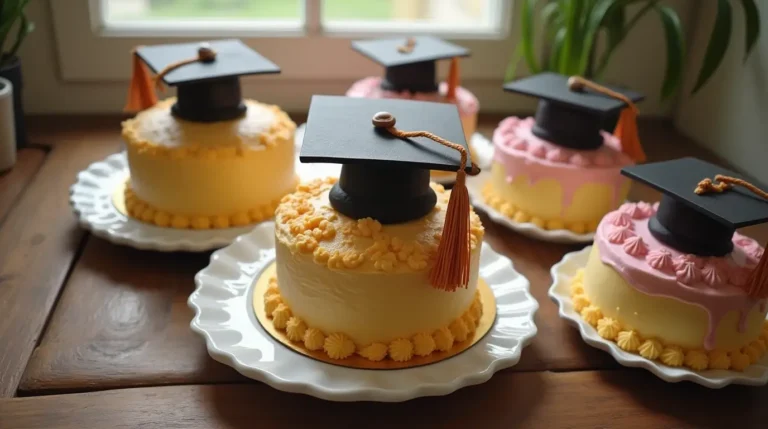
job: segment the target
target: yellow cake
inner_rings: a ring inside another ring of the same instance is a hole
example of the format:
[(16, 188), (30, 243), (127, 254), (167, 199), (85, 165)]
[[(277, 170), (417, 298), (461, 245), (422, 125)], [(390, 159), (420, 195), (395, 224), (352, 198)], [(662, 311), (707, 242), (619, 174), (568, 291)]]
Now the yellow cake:
[(193, 122), (180, 119), (170, 113), (175, 97), (163, 101), (124, 122), (122, 134), (126, 144), (130, 176), (125, 192), (126, 208), (129, 215), (143, 221), (166, 227), (204, 229), (246, 225), (272, 217), (279, 200), (296, 187), (294, 136), (295, 125), (279, 107), (250, 100), (243, 101), (247, 108), (245, 115), (236, 119), (216, 122)]
[(750, 275), (765, 250), (753, 240), (737, 233), (733, 236), (733, 251), (723, 256), (701, 257), (677, 251), (656, 239), (648, 229), (657, 209), (646, 203), (628, 203), (604, 218), (597, 230), (595, 243), (586, 266), (572, 281), (572, 301), (576, 311), (589, 323), (594, 326), (601, 337), (616, 342), (620, 348), (673, 367), (685, 366), (695, 370), (714, 369), (729, 369), (741, 371), (762, 357), (768, 344), (768, 326), (766, 322), (766, 299), (750, 297), (745, 288)]
[(483, 312), (477, 289), (480, 249), (484, 230), (475, 212), (470, 213), (470, 234), (471, 254), (469, 283), (467, 287), (448, 292), (434, 288), (427, 277), (440, 241), (450, 192), (432, 183), (438, 203), (425, 217), (408, 222), (383, 225), (371, 217), (355, 220), (333, 210), (327, 196), (336, 179), (326, 179), (300, 185), (297, 191), (285, 197), (276, 212), (276, 238), (277, 280), (264, 295), (265, 309), (277, 329), (284, 330), (289, 338), (310, 350), (324, 350), (331, 359), (343, 359), (355, 353), (373, 361), (388, 359), (405, 362), (415, 356), (426, 356), (436, 351), (450, 350), (455, 345), (471, 337)]

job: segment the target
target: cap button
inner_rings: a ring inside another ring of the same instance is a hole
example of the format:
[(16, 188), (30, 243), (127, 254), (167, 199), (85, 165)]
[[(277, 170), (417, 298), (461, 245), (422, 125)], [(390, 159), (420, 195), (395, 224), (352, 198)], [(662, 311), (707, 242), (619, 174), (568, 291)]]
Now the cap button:
[(199, 45), (198, 51), (198, 56), (202, 62), (208, 63), (214, 61), (216, 57), (216, 53), (208, 42), (204, 42)]
[(378, 112), (373, 116), (372, 121), (373, 125), (378, 128), (389, 128), (394, 127), (396, 122), (396, 118), (392, 114), (388, 112)]
[(571, 91), (581, 91), (584, 89), (584, 85), (582, 81), (578, 78), (575, 76), (570, 76), (567, 82), (568, 86)]

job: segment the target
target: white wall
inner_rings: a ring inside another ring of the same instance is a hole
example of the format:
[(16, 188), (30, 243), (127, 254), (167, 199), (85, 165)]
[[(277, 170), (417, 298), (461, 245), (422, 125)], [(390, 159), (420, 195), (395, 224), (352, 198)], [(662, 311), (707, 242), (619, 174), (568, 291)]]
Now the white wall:
[(734, 2), (733, 34), (726, 57), (714, 76), (704, 88), (694, 96), (687, 95), (695, 82), (697, 70), (701, 64), (714, 20), (714, 2), (701, 2), (706, 4), (698, 11), (697, 24), (689, 57), (694, 67), (689, 66), (685, 84), (687, 90), (677, 109), (675, 123), (680, 130), (763, 183), (768, 183), (768, 2), (761, 2), (761, 19), (762, 33), (757, 45), (746, 63), (742, 61), (744, 49), (744, 17), (738, 2)]
[[(26, 110), (31, 113), (119, 113), (123, 105), (127, 81), (96, 82), (84, 81), (68, 81), (61, 78), (56, 36), (51, 17), (50, 0), (37, 0), (30, 3), (28, 11), (31, 19), (36, 23), (37, 29), (28, 39), (21, 53), (24, 69)], [(640, 106), (643, 114), (669, 116), (673, 110), (674, 102), (661, 103), (657, 94), (664, 71), (664, 44), (662, 31), (658, 18), (649, 13), (630, 35), (616, 54), (606, 76), (606, 81), (622, 83), (647, 94), (649, 98)], [(288, 80), (278, 77), (267, 85), (246, 85), (246, 95), (256, 90), (260, 99), (279, 104), (289, 111), (305, 111), (311, 93), (344, 93), (352, 79), (320, 80)], [(493, 71), (489, 79), (487, 71), (481, 79), (465, 80), (464, 84), (479, 97), (484, 112), (514, 112), (532, 110), (535, 105), (534, 101), (526, 98), (503, 93), (500, 88), (504, 72), (503, 61), (499, 61), (497, 70)], [(690, 22), (692, 2), (684, 0), (665, 1), (679, 12), (684, 26)], [(361, 75), (379, 73), (377, 68), (361, 61)], [(514, 46), (511, 42), (506, 52), (498, 52), (499, 58), (506, 59)], [(516, 37), (519, 31), (516, 27), (512, 30)], [(126, 76), (128, 61), (126, 57)]]

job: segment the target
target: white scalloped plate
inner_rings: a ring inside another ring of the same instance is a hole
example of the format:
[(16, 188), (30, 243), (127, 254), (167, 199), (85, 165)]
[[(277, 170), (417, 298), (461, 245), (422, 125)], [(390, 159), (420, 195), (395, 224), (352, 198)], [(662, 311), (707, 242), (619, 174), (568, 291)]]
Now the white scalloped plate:
[(588, 246), (582, 250), (566, 254), (563, 259), (551, 268), (553, 283), (549, 291), (550, 298), (559, 306), (559, 316), (578, 328), (582, 338), (587, 344), (607, 352), (621, 364), (630, 367), (644, 368), (665, 381), (674, 383), (684, 381), (690, 381), (709, 388), (721, 388), (731, 384), (761, 386), (768, 383), (768, 356), (750, 367), (744, 372), (721, 370), (710, 370), (698, 372), (685, 368), (675, 368), (667, 366), (656, 361), (650, 361), (634, 353), (627, 352), (619, 348), (615, 342), (606, 340), (599, 336), (594, 328), (583, 320), (573, 307), (570, 295), (570, 281), (577, 271), (586, 265), (592, 246)]
[(475, 345), (458, 355), (431, 365), (399, 370), (372, 370), (352, 369), (320, 362), (296, 353), (275, 340), (262, 328), (252, 312), (252, 286), (260, 274), (274, 259), (274, 224), (270, 222), (256, 226), (249, 234), (238, 237), (235, 242), (212, 255), (210, 264), (195, 276), (196, 289), (189, 298), (188, 303), (195, 313), (190, 327), (205, 338), (209, 353), (216, 361), (232, 367), (245, 376), (265, 383), (281, 391), (302, 393), (332, 401), (371, 401), (394, 402), (425, 396), (446, 395), (460, 388), (485, 382), (497, 371), (515, 365), (519, 360), (523, 349), (538, 332), (533, 319), (539, 303), (529, 294), (529, 281), (515, 270), (510, 260), (498, 254), (483, 242), (479, 274), (493, 290), (497, 303), (497, 318), (489, 333)]
[(486, 181), (490, 179), (490, 172), (484, 170), (479, 175), (467, 178), (467, 187), (471, 200), (472, 205), (486, 213), (491, 220), (497, 223), (505, 226), (521, 234), (538, 240), (556, 243), (575, 244), (591, 243), (594, 238), (594, 232), (583, 234), (577, 234), (569, 230), (547, 230), (539, 227), (532, 223), (518, 223), (509, 218), (484, 202), (482, 195), (482, 188)]
[[(490, 165), (490, 160), (492, 156), (492, 145), (488, 139), (479, 133), (475, 133), (472, 137), (471, 143), (479, 159), (475, 161), (481, 168)], [(337, 164), (301, 164), (300, 169), (300, 174), (302, 178), (311, 176), (316, 177), (338, 176), (340, 171), (341, 166)], [(297, 127), (295, 134), (295, 138), (297, 147), (297, 153), (299, 153), (306, 127), (306, 124), (302, 124)], [(455, 178), (433, 178), (434, 181), (443, 185), (450, 185), (455, 182)], [(312, 171), (304, 172), (304, 170), (310, 168), (306, 166), (316, 166), (311, 168)], [(491, 151), (489, 156), (487, 148), (491, 148)]]

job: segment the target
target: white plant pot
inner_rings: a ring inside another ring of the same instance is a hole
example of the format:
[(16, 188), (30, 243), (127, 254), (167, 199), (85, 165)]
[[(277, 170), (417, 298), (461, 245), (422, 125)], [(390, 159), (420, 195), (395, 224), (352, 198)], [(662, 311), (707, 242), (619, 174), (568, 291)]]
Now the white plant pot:
[(8, 170), (16, 163), (16, 147), (14, 123), (13, 90), (11, 82), (5, 78), (0, 78), (0, 172)]

